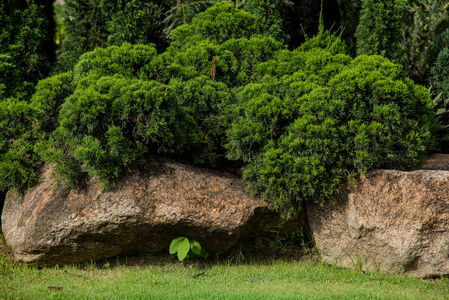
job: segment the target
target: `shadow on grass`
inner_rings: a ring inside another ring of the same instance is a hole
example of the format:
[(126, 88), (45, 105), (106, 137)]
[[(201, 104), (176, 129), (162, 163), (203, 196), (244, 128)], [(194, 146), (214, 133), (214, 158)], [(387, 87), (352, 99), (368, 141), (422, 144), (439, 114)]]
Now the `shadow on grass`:
[[(110, 268), (129, 267), (164, 266), (172, 264), (183, 264), (188, 266), (195, 265), (198, 267), (217, 264), (224, 265), (270, 264), (274, 261), (320, 261), (316, 249), (310, 239), (306, 236), (302, 235), (291, 238), (282, 238), (274, 232), (271, 234), (250, 238), (242, 242), (238, 243), (226, 251), (218, 253), (212, 252), (207, 260), (199, 257), (189, 258), (180, 263), (175, 255), (169, 255), (168, 250), (158, 253), (129, 253), (105, 259), (77, 264), (69, 265), (81, 269), (90, 269), (94, 267), (101, 270)], [(12, 265), (22, 265), (14, 262), (12, 250), (7, 245), (3, 234), (0, 230), (0, 259)]]
[(171, 264), (183, 264), (187, 266), (194, 265), (198, 267), (203, 267), (217, 264), (222, 265), (270, 264), (274, 261), (284, 261), (288, 262), (295, 261), (319, 261), (319, 257), (315, 248), (309, 243), (305, 244), (304, 241), (295, 241), (291, 240), (283, 241), (265, 236), (246, 240), (235, 245), (226, 251), (221, 253), (211, 253), (207, 260), (199, 257), (187, 258), (183, 262), (179, 262), (176, 255), (171, 255), (166, 251), (154, 254), (146, 253), (131, 253), (93, 262), (88, 262), (78, 265), (82, 268), (90, 268), (94, 266), (99, 269), (125, 267), (165, 266)]

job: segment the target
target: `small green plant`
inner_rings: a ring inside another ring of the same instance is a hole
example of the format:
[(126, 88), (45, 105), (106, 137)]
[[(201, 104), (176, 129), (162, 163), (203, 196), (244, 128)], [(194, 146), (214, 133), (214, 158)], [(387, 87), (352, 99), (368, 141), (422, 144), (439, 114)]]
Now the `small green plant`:
[(170, 254), (177, 254), (179, 261), (183, 261), (186, 258), (190, 258), (196, 256), (202, 257), (207, 259), (209, 255), (209, 252), (203, 248), (201, 246), (199, 242), (195, 240), (190, 240), (184, 237), (178, 237), (171, 242), (169, 249)]
[(449, 129), (449, 98), (447, 99), (442, 98), (442, 93), (440, 93), (432, 100), (435, 102), (436, 106), (434, 109), (435, 113), (435, 116), (437, 120), (438, 130), (445, 130)]
[(449, 98), (442, 98), (443, 93), (439, 93), (433, 100), (435, 104), (434, 110), (435, 116), (435, 127), (439, 150), (444, 153), (449, 153)]

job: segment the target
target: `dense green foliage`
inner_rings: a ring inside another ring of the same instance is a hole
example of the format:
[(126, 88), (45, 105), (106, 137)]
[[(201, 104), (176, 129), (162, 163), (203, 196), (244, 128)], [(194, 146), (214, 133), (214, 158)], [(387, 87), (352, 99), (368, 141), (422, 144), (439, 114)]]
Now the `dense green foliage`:
[(10, 98), (0, 102), (0, 190), (6, 190), (10, 188), (14, 188), (22, 192), (34, 184), (38, 178), (38, 170), (42, 163), (42, 158), (36, 153), (34, 148), (36, 143), (40, 140), (45, 139), (56, 127), (60, 107), (66, 97), (72, 93), (71, 83), (72, 77), (71, 72), (41, 80), (36, 87), (36, 91), (31, 100), (31, 104), (25, 101), (21, 101), (14, 98)]
[(427, 64), (430, 70), (427, 79), (428, 83), (435, 98), (436, 105), (434, 109), (439, 130), (437, 134), (438, 140), (438, 149), (445, 153), (449, 153), (449, 19), (446, 19), (439, 23), (435, 30), (435, 37), (429, 47), (427, 54)]
[[(279, 16), (260, 17), (286, 1), (266, 1), (259, 7), (264, 13), (254, 14), (235, 8), (234, 3), (220, 2), (199, 14), (189, 23), (172, 30), (170, 46), (159, 55), (156, 46), (147, 42), (156, 37), (134, 32), (123, 23), (126, 19), (134, 26), (146, 18), (146, 13), (158, 11), (158, 19), (162, 10), (149, 10), (140, 14), (138, 1), (113, 3), (103, 0), (95, 2), (72, 1), (71, 7), (78, 13), (87, 8), (90, 13), (77, 17), (84, 31), (67, 38), (66, 46), (73, 42), (73, 52), (66, 51), (68, 65), (77, 62), (68, 72), (42, 80), (38, 85), (30, 103), (12, 99), (5, 102), (3, 128), (12, 128), (5, 131), (0, 149), (4, 165), (0, 166), (0, 188), (27, 188), (36, 177), (36, 168), (43, 162), (52, 165), (64, 181), (74, 185), (86, 176), (98, 177), (105, 187), (128, 172), (147, 153), (162, 153), (181, 156), (202, 164), (214, 164), (217, 154), (243, 162), (243, 173), (252, 192), (273, 203), (273, 207), (284, 214), (293, 213), (299, 206), (318, 197), (332, 198), (342, 185), (374, 167), (412, 169), (418, 167), (433, 144), (434, 116), (432, 112), (433, 103), (427, 90), (408, 79), (402, 67), (380, 56), (362, 55), (354, 59), (348, 55), (348, 48), (339, 36), (324, 30), (322, 21), (317, 36), (309, 39), (294, 51), (287, 50), (279, 26)], [(393, 56), (395, 46), (380, 42), (375, 52)], [(247, 1), (246, 8), (255, 7), (253, 2)], [(375, 34), (381, 34), (385, 28), (379, 27)], [(106, 20), (104, 11), (113, 12)], [(95, 46), (103, 46), (81, 54)], [(434, 66), (444, 66), (443, 60)], [(134, 44), (121, 42), (131, 40)]]
[[(193, 120), (178, 107), (176, 101), (176, 94), (173, 88), (155, 82), (124, 78), (123, 76), (116, 75), (111, 77), (106, 76), (101, 78), (89, 77), (83, 80), (77, 87), (73, 95), (67, 98), (61, 108), (60, 117), (60, 125), (54, 132), (50, 140), (50, 147), (46, 147), (43, 156), (49, 158), (49, 162), (60, 166), (59, 171), (64, 174), (68, 175), (77, 170), (85, 171), (91, 176), (101, 177), (103, 179), (115, 179), (138, 158), (146, 151), (146, 147), (155, 147), (163, 152), (180, 153), (198, 140), (199, 131), (194, 125)], [(69, 161), (74, 164), (67, 171), (60, 159)], [(64, 145), (64, 147), (51, 148), (56, 145)]]
[(443, 99), (449, 99), (449, 47), (444, 47), (439, 53), (434, 65), (431, 70), (431, 76), (429, 80), (432, 84), (432, 86), (435, 90), (437, 94), (442, 94)]
[(179, 41), (180, 39), (185, 40), (194, 39), (198, 36), (201, 36), (201, 39), (206, 39), (215, 44), (220, 44), (232, 38), (249, 38), (253, 35), (261, 32), (256, 21), (256, 17), (245, 11), (235, 9), (231, 3), (227, 2), (222, 2), (213, 6), (206, 11), (197, 15), (192, 21), (191, 25), (184, 25), (177, 28), (173, 34), (173, 39)]
[[(65, 104), (53, 104), (53, 112), (61, 109), (55, 130), (48, 139), (38, 143), (36, 149), (46, 162), (55, 166), (58, 172), (69, 182), (75, 183), (83, 173), (102, 178), (105, 184), (127, 172), (132, 164), (146, 152), (157, 152), (188, 155), (199, 163), (212, 163), (217, 152), (224, 152), (223, 147), (225, 132), (230, 121), (230, 112), (235, 102), (229, 88), (248, 84), (255, 64), (268, 60), (283, 45), (272, 38), (254, 35), (248, 40), (249, 34), (242, 31), (237, 40), (231, 30), (226, 34), (217, 34), (220, 28), (229, 28), (235, 25), (238, 18), (249, 25), (251, 21), (256, 24), (248, 13), (235, 9), (230, 3), (221, 3), (199, 15), (190, 25), (183, 25), (173, 32), (174, 41), (164, 54), (158, 55), (153, 46), (123, 44), (119, 47), (98, 48), (81, 56), (73, 72), (73, 94), (61, 96)], [(216, 80), (210, 78), (212, 56), (218, 57)], [(221, 22), (210, 22), (218, 15), (222, 18)], [(248, 26), (248, 32), (253, 29), (257, 32), (256, 26)], [(211, 37), (219, 35), (221, 43)]]
[(428, 50), (428, 55), (427, 64), (430, 69), (430, 73), (428, 79), (428, 84), (433, 88), (434, 94), (438, 94), (442, 93), (442, 97), (445, 99), (449, 99), (449, 81), (448, 77), (449, 69), (449, 64), (447, 58), (448, 53), (449, 49), (449, 19), (443, 22), (437, 27), (436, 32), (435, 38)]
[(289, 213), (304, 202), (319, 197), (330, 198), (338, 192), (338, 188), (357, 174), (365, 172), (373, 168), (388, 168), (413, 169), (420, 165), (426, 157), (426, 151), (432, 144), (432, 131), (433, 115), (430, 110), (433, 106), (427, 91), (406, 78), (402, 68), (379, 56), (361, 56), (353, 60), (344, 54), (332, 53), (325, 49), (317, 48), (306, 51), (301, 47), (291, 52), (281, 51), (275, 59), (259, 65), (257, 69), (266, 76), (260, 82), (247, 85), (239, 95), (243, 100), (239, 112), (239, 118), (230, 126), (228, 147), (230, 158), (244, 160), (244, 178), (250, 182), (249, 186), (252, 191), (272, 201), (278, 210)]
[(185, 0), (181, 1), (177, 1), (177, 4), (171, 8), (165, 21), (170, 24), (164, 30), (166, 34), (171, 35), (171, 31), (177, 27), (186, 24), (191, 24), (193, 20), (199, 14), (212, 6), (221, 2), (226, 2), (232, 5), (234, 8), (246, 11), (253, 15), (251, 18), (255, 17), (257, 20), (257, 26), (261, 33), (268, 34), (280, 41), (286, 41), (288, 37), (282, 30), (283, 22), (280, 12), (283, 8), (292, 4), (292, 2), (288, 0), (212, 0), (199, 1), (193, 0)]
[[(434, 36), (440, 32), (442, 23), (446, 23), (445, 18), (447, 20), (449, 4), (449, 0), (408, 0), (406, 5), (407, 11), (403, 18), (402, 31), (402, 46), (403, 54), (400, 61), (406, 71), (412, 79), (422, 84), (426, 83), (426, 77), (432, 64), (428, 65), (427, 61), (429, 48), (432, 44), (434, 40)], [(433, 56), (434, 61), (439, 50), (434, 49), (437, 53)]]
[(56, 126), (58, 119), (60, 108), (66, 98), (73, 93), (72, 83), (73, 77), (73, 72), (67, 72), (56, 76), (50, 77), (40, 81), (36, 86), (36, 90), (31, 100), (31, 106), (34, 110), (34, 114), (36, 118), (37, 131), (47, 134), (52, 133)]
[(338, 0), (340, 11), (340, 21), (343, 33), (342, 34), (342, 39), (347, 45), (350, 51), (351, 56), (356, 56), (356, 49), (357, 51), (355, 33), (357, 29), (359, 23), (361, 7), (362, 7), (362, 0)]
[(53, 1), (15, 0), (2, 0), (0, 3), (0, 102), (3, 98), (14, 97), (27, 100), (33, 92), (34, 85), (41, 79), (48, 75), (55, 57), (55, 44), (53, 40), (54, 22), (52, 17)]
[(397, 61), (400, 57), (401, 24), (401, 20), (405, 10), (405, 0), (384, 0), (380, 1), (368, 0), (362, 0), (362, 10), (360, 13), (360, 21), (356, 31), (357, 43), (357, 54), (360, 55), (364, 54), (369, 55), (381, 55), (390, 59)]
[(283, 24), (283, 20), (280, 12), (283, 8), (287, 7), (293, 3), (289, 0), (246, 0), (244, 5), (244, 9), (255, 16), (258, 24), (262, 33), (270, 35), (276, 39), (285, 43), (288, 39), (287, 35), (282, 31)]
[(62, 57), (58, 60), (57, 71), (70, 71), (76, 63), (81, 55), (98, 47), (105, 47), (111, 45), (120, 45), (125, 42), (135, 44), (143, 44), (154, 43), (157, 47), (159, 51), (163, 51), (167, 45), (165, 37), (163, 33), (164, 26), (163, 22), (167, 11), (173, 1), (168, 0), (152, 1), (143, 1), (139, 0), (125, 1), (99, 0), (100, 1), (80, 0), (79, 1), (67, 0), (65, 6), (65, 17), (64, 21), (66, 39), (64, 40)]
[(108, 33), (108, 45), (120, 45), (125, 42), (133, 44), (143, 44), (154, 43), (159, 51), (163, 50), (167, 44), (163, 30), (165, 26), (163, 19), (169, 6), (174, 1), (164, 0), (160, 1), (122, 0), (117, 1), (107, 0), (103, 0), (102, 5), (103, 13), (110, 17), (106, 22)]
[(435, 30), (435, 36), (427, 51), (427, 65), (430, 70), (433, 68), (440, 52), (446, 48), (449, 48), (449, 18), (439, 24)]
[[(257, 33), (270, 35), (280, 42), (285, 42), (288, 38), (282, 30), (282, 19), (279, 13), (279, 8), (289, 4), (288, 0), (240, 1), (223, 1), (219, 0), (201, 1), (182, 1), (175, 5), (175, 0), (143, 1), (139, 0), (127, 1), (113, 1), (109, 0), (91, 1), (84, 0), (78, 1), (69, 0), (65, 6), (65, 12), (66, 16), (64, 20), (65, 30), (62, 56), (57, 63), (57, 71), (63, 72), (71, 70), (81, 55), (98, 47), (105, 47), (113, 45), (119, 46), (124, 42), (134, 44), (154, 44), (160, 54), (167, 47), (168, 41), (165, 36), (172, 36), (174, 28), (187, 24), (192, 24), (191, 31), (184, 31), (185, 35), (199, 34), (213, 42), (219, 44), (228, 38), (248, 38), (253, 34)], [(217, 32), (217, 28), (224, 29), (223, 22), (228, 23), (228, 29)], [(208, 7), (210, 7), (207, 14), (202, 14)], [(237, 6), (246, 10), (236, 10)]]
[(10, 188), (14, 188), (22, 192), (35, 183), (38, 176), (37, 171), (41, 163), (41, 159), (34, 153), (33, 149), (34, 143), (37, 137), (36, 130), (36, 125), (33, 119), (33, 109), (25, 102), (14, 98), (10, 98), (0, 102), (0, 190), (6, 190)]
[(431, 76), (428, 78), (431, 84), (435, 95), (437, 95), (435, 111), (439, 129), (438, 135), (439, 139), (439, 149), (445, 153), (449, 153), (449, 47), (444, 47), (439, 53), (435, 63), (431, 70)]
[(439, 52), (443, 48), (438, 48), (437, 35), (447, 28), (447, 10), (449, 6), (449, 0), (408, 0), (358, 1), (338, 0), (340, 6), (341, 22), (343, 29), (342, 37), (348, 46), (353, 58), (356, 54), (376, 54), (383, 55), (403, 65), (404, 69), (413, 80), (422, 84), (426, 82), (426, 78)]

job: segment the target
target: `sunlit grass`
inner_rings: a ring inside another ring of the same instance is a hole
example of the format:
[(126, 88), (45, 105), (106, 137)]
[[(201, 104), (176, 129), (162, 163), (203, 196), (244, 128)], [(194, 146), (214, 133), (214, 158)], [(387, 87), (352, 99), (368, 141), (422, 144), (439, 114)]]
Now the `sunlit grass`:
[(368, 274), (328, 266), (316, 261), (305, 260), (293, 261), (277, 260), (237, 264), (224, 260), (203, 262), (198, 260), (192, 261), (187, 260), (181, 263), (165, 256), (152, 259), (150, 263), (126, 265), (126, 260), (97, 263), (81, 266), (70, 266), (39, 269), (22, 265), (14, 265), (4, 257), (0, 260), (0, 299), (319, 299), (323, 298), (330, 299), (449, 299), (449, 279), (426, 280), (396, 275)]

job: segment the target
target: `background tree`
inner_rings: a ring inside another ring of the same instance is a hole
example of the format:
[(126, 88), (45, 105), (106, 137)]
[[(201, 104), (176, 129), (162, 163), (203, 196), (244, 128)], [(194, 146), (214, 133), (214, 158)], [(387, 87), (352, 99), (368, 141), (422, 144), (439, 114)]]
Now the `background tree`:
[[(448, 18), (449, 0), (409, 0), (406, 4), (406, 11), (403, 18), (402, 31), (402, 39), (401, 44), (403, 53), (400, 62), (411, 78), (421, 84), (426, 84), (426, 78), (429, 74), (430, 69), (435, 61), (439, 51), (442, 50), (441, 46), (436, 46), (439, 44), (436, 37), (447, 28), (449, 27)], [(433, 48), (429, 54), (429, 47)]]
[(38, 80), (47, 76), (55, 59), (54, 27), (53, 14), (53, 1), (49, 0), (0, 0), (0, 99), (10, 97), (16, 97), (26, 99), (32, 95), (34, 87)]
[(337, 0), (325, 0), (321, 1), (313, 0), (291, 0), (291, 5), (283, 5), (279, 8), (283, 19), (283, 29), (286, 34), (290, 36), (289, 44), (289, 49), (295, 49), (306, 40), (305, 36), (312, 37), (318, 33), (320, 14), (322, 12), (325, 29), (331, 29), (338, 30), (340, 26), (340, 15), (339, 6)]
[(379, 1), (369, 0), (362, 0), (362, 10), (360, 14), (360, 21), (356, 31), (357, 45), (357, 55), (367, 54), (368, 55), (380, 55), (395, 61), (400, 61), (401, 22), (405, 11), (406, 0), (383, 0)]
[(356, 44), (357, 42), (355, 34), (357, 27), (359, 23), (360, 16), (360, 12), (362, 8), (362, 0), (338, 0), (339, 9), (340, 15), (340, 22), (342, 29), (342, 39), (347, 45), (351, 56), (355, 58), (357, 49)]
[(168, 44), (163, 33), (164, 26), (163, 21), (166, 17), (166, 13), (173, 4), (175, 0), (157, 0), (153, 1), (141, 0), (124, 1), (100, 0), (67, 0), (65, 6), (65, 16), (64, 21), (66, 38), (63, 43), (62, 55), (58, 61), (56, 70), (59, 72), (64, 72), (72, 70), (78, 59), (83, 53), (90, 51), (98, 47), (105, 47), (111, 45), (119, 45), (125, 42), (135, 44), (145, 44), (154, 43), (159, 51), (163, 51)]

